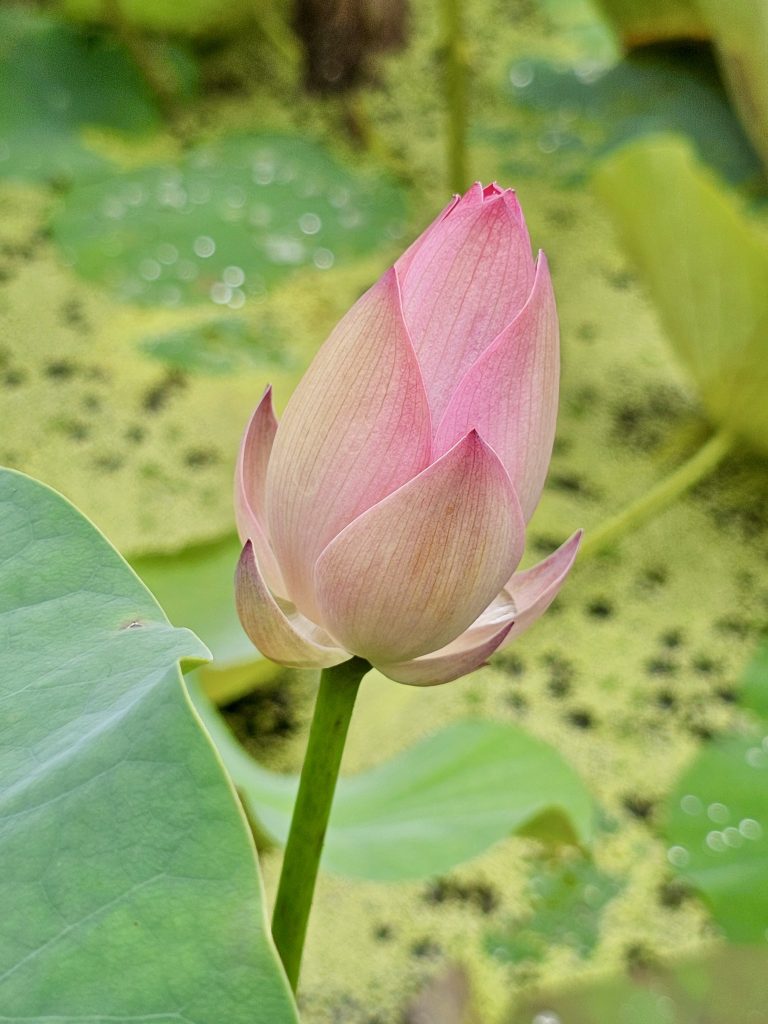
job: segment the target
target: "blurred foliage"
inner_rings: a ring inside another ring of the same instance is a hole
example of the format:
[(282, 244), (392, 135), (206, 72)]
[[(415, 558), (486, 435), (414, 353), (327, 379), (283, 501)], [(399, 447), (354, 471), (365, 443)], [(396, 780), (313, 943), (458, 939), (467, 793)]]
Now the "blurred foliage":
[(687, 38), (704, 38), (707, 34), (707, 24), (700, 10), (698, 0), (596, 0), (597, 4), (614, 23), (627, 46), (637, 46), (664, 40), (675, 40)]
[(768, 887), (764, 884), (768, 871), (768, 716), (768, 647), (763, 645), (743, 676), (741, 702), (762, 717), (739, 735), (728, 735), (704, 747), (668, 798), (665, 834), (669, 843), (668, 860), (679, 876), (702, 894), (711, 907), (716, 921), (728, 939), (737, 942), (765, 943), (768, 933)]
[(751, 185), (761, 177), (761, 167), (718, 82), (712, 60), (705, 52), (672, 50), (633, 53), (608, 68), (596, 68), (588, 63), (572, 67), (526, 58), (514, 62), (508, 75), (516, 108), (537, 113), (547, 119), (538, 141), (541, 148), (557, 154), (557, 160), (550, 173), (561, 175), (566, 184), (577, 184), (591, 173), (597, 159), (632, 139), (666, 131), (688, 136), (702, 156), (731, 182)]
[(485, 941), (488, 952), (502, 962), (518, 965), (531, 961), (538, 962), (544, 959), (553, 943), (572, 951), (579, 959), (591, 957), (600, 939), (603, 913), (607, 905), (624, 887), (623, 879), (600, 870), (590, 859), (570, 856), (557, 860), (537, 862), (530, 883), (529, 897), (530, 909), (526, 917), (513, 919), (506, 929), (487, 935)]
[(134, 63), (119, 42), (107, 36), (87, 38), (75, 28), (13, 5), (0, 10), (0, 176), (30, 180), (81, 181), (104, 173), (109, 162), (84, 142), (84, 129), (95, 126), (138, 137), (157, 130), (161, 124), (156, 105)]
[[(524, 834), (552, 843), (588, 843), (593, 833), (593, 805), (581, 780), (554, 749), (511, 725), (468, 719), (437, 732), (371, 770), (339, 780), (323, 852), (323, 865), (327, 870), (354, 878), (389, 882), (429, 877), (449, 870), (512, 834)], [(192, 687), (196, 706), (254, 822), (281, 845), (287, 838), (298, 778), (268, 771), (245, 752), (201, 691)], [(374, 675), (366, 685), (378, 685)]]
[(755, 949), (725, 948), (701, 958), (661, 964), (642, 964), (632, 977), (616, 978), (585, 985), (566, 994), (555, 992), (543, 993), (530, 1000), (510, 1018), (511, 1024), (604, 1024), (732, 1024), (763, 1021), (768, 995), (768, 951)]
[(768, 174), (768, 0), (728, 0), (727, 5), (718, 0), (698, 0), (699, 7), (706, 17), (713, 36), (727, 86), (744, 125), (763, 161)]
[(613, 21), (627, 46), (631, 47), (673, 39), (710, 40), (720, 61), (728, 89), (745, 128), (768, 169), (768, 7), (768, 0), (675, 0), (598, 0), (599, 5)]
[[(115, 0), (119, 5), (121, 15), (132, 25), (149, 31), (182, 35), (198, 36), (227, 34), (252, 22), (260, 10), (276, 5), (283, 11), (287, 10), (287, 0), (190, 0), (180, 3), (176, 0)], [(53, 6), (63, 14), (73, 19), (93, 23), (109, 23), (111, 19), (110, 4), (102, 0), (53, 0)]]
[(400, 190), (381, 176), (364, 178), (341, 166), (322, 147), (299, 137), (255, 135), (221, 139), (189, 150), (177, 165), (141, 168), (69, 191), (53, 223), (54, 235), (76, 272), (111, 289), (124, 301), (175, 306), (200, 300), (240, 310), (248, 299), (261, 298), (269, 286), (297, 269), (313, 266), (323, 271), (403, 236), (404, 199)]
[(750, 222), (739, 199), (725, 188), (696, 159), (687, 144), (671, 137), (636, 143), (611, 157), (596, 171), (595, 186), (613, 214), (622, 238), (642, 273), (677, 352), (698, 385), (705, 404), (714, 423), (738, 432), (757, 449), (768, 452), (768, 269), (768, 235)]

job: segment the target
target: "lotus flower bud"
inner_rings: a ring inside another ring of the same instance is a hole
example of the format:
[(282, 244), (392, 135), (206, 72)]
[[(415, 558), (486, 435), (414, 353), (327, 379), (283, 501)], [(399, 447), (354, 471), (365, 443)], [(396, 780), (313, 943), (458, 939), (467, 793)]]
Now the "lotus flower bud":
[(581, 538), (579, 532), (534, 568), (516, 573), (524, 548), (526, 525), (538, 503), (551, 457), (558, 399), (559, 339), (555, 304), (546, 257), (532, 258), (528, 232), (514, 191), (476, 184), (449, 206), (336, 326), (300, 382), (278, 427), (267, 389), (244, 434), (236, 475), (236, 513), (244, 549), (237, 569), (236, 600), (242, 625), (262, 654), (294, 667), (331, 667), (357, 654), (395, 681), (423, 685), (445, 682), (470, 672), (530, 626), (550, 605), (571, 567)]

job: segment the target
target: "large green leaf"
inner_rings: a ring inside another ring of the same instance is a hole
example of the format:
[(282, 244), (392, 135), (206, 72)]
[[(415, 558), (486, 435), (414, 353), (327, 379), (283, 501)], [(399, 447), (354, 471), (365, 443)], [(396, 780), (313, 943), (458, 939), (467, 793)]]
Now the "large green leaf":
[[(323, 857), (324, 867), (339, 874), (380, 881), (419, 878), (441, 873), (479, 854), (499, 840), (515, 832), (586, 843), (591, 837), (593, 805), (580, 779), (552, 748), (511, 725), (468, 719), (441, 730), (387, 762), (360, 774), (339, 780)], [(194, 689), (195, 702), (250, 813), (270, 836), (283, 843), (287, 834), (298, 779), (273, 773), (258, 765), (238, 744), (201, 692)]]
[(636, 143), (614, 154), (596, 171), (596, 188), (614, 216), (621, 235), (641, 271), (676, 350), (698, 384), (705, 403), (714, 421), (739, 431), (763, 451), (768, 445), (768, 296), (768, 240), (748, 219), (738, 200), (698, 163), (686, 144), (670, 136)]
[(83, 131), (88, 127), (100, 126), (132, 134), (147, 132), (157, 127), (160, 118), (134, 63), (119, 44), (107, 38), (88, 38), (71, 27), (17, 7), (0, 12), (0, 175), (34, 180), (104, 174), (108, 162), (84, 144)]
[(55, 492), (22, 475), (0, 470), (0, 637), (3, 665), (0, 687), (3, 721), (0, 851), (0, 1012), (6, 1020), (37, 1022), (52, 1020), (157, 1022), (194, 1021), (198, 1024), (296, 1024), (296, 1012), (268, 934), (257, 864), (246, 826), (224, 773), (187, 700), (178, 671), (178, 660), (199, 661), (208, 653), (191, 632), (171, 627), (150, 594), (95, 528)]
[(179, 166), (146, 167), (71, 191), (54, 223), (55, 236), (79, 274), (111, 287), (122, 299), (171, 306), (203, 300), (222, 307), (241, 309), (247, 301), (262, 298), (266, 287), (303, 266), (327, 270), (334, 264), (380, 247), (403, 232), (404, 203), (401, 191), (387, 180), (366, 178), (345, 169), (320, 146), (296, 136), (253, 135), (222, 139), (189, 151)]
[(241, 546), (237, 536), (231, 536), (213, 544), (194, 546), (173, 555), (143, 556), (132, 561), (133, 568), (156, 597), (172, 622), (185, 624), (203, 640), (213, 656), (212, 661), (201, 670), (205, 691), (219, 703), (227, 703), (251, 691), (260, 682), (274, 677), (280, 667), (259, 654), (242, 629), (235, 609), (233, 577)]

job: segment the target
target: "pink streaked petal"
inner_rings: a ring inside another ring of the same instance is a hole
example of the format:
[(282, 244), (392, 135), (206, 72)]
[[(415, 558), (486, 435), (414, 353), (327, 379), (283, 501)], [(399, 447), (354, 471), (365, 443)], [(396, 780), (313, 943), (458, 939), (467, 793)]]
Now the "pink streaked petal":
[(434, 220), (414, 241), (399, 258), (395, 264), (399, 279), (404, 276), (416, 253), (430, 235), (447, 216), (461, 203), (462, 199), (459, 195), (454, 195), (451, 200)]
[(281, 596), (286, 594), (285, 585), (275, 556), (266, 534), (265, 493), (267, 467), (277, 426), (272, 404), (272, 390), (270, 385), (265, 391), (248, 424), (243, 436), (236, 467), (234, 486), (234, 503), (237, 527), (241, 542), (251, 539), (258, 560), (270, 588)]
[(515, 609), (513, 625), (503, 644), (504, 648), (531, 626), (549, 607), (559, 592), (573, 565), (583, 536), (583, 530), (578, 530), (559, 548), (544, 560), (527, 570), (514, 574), (505, 588)]
[(312, 574), (317, 556), (336, 535), (355, 518), (428, 466), (431, 447), (431, 420), (420, 369), (403, 320), (398, 283), (392, 269), (358, 301), (332, 333), (296, 389), (277, 430), (267, 473), (267, 504), (269, 533), (292, 600), (313, 619)]
[(550, 461), (555, 432), (559, 383), (559, 334), (556, 307), (546, 257), (540, 252), (533, 287), (527, 303), (515, 319), (469, 369), (456, 390), (436, 431), (434, 452), (438, 455), (447, 450), (470, 429), (476, 428), (499, 455), (508, 471), (520, 498), (526, 521), (530, 519), (540, 497)]
[(246, 541), (236, 570), (235, 589), (237, 611), (243, 628), (250, 639), (263, 655), (278, 663), (297, 668), (321, 668), (336, 665), (349, 659), (349, 653), (334, 645), (332, 639), (316, 626), (297, 612), (286, 612), (278, 605), (267, 586), (255, 556), (251, 542)]
[(487, 638), (480, 640), (470, 635), (471, 631), (466, 631), (451, 643), (432, 654), (397, 664), (378, 664), (374, 666), (384, 675), (398, 682), (411, 685), (430, 686), (448, 682), (470, 673), (482, 666), (504, 641), (513, 626), (513, 622), (507, 622)]
[(519, 562), (524, 544), (524, 526), (518, 500), (505, 469), (495, 454), (474, 431), (439, 460), (349, 525), (320, 555), (315, 569), (315, 589), (320, 616), (319, 620), (349, 650), (376, 663), (398, 663), (438, 650), (464, 631), (497, 594), (507, 578), (506, 567)]
[(522, 309), (531, 291), (535, 270), (527, 231), (519, 216), (516, 198), (505, 192), (487, 198), (479, 204), (464, 199), (428, 236), (415, 254), (401, 281), (405, 318), (421, 366), (435, 424), (441, 419), (452, 393), (470, 366)]
[(242, 439), (235, 472), (235, 508), (238, 531), (243, 542), (250, 536), (251, 525), (254, 519), (265, 528), (265, 494), (267, 467), (277, 427), (277, 423), (272, 404), (272, 389), (270, 384), (266, 389), (247, 426)]

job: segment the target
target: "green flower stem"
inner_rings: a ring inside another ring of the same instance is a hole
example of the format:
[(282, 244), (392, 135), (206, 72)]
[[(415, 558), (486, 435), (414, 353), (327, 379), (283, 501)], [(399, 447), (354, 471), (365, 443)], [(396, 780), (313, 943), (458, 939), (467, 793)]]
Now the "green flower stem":
[(322, 673), (279, 883), (272, 923), (273, 937), (293, 991), (297, 988), (302, 954), (318, 869), (348, 728), (360, 682), (370, 668), (369, 662), (359, 658), (354, 658)]
[(586, 536), (579, 555), (580, 560), (595, 554), (606, 548), (659, 512), (716, 469), (725, 456), (732, 450), (735, 439), (729, 431), (721, 430), (713, 435), (694, 455), (671, 474), (649, 490), (641, 497)]
[(447, 134), (449, 183), (454, 192), (461, 193), (467, 188), (467, 145), (468, 93), (467, 82), (468, 62), (462, 24), (462, 9), (464, 0), (441, 0), (444, 38), (444, 82), (446, 111), (448, 120)]

